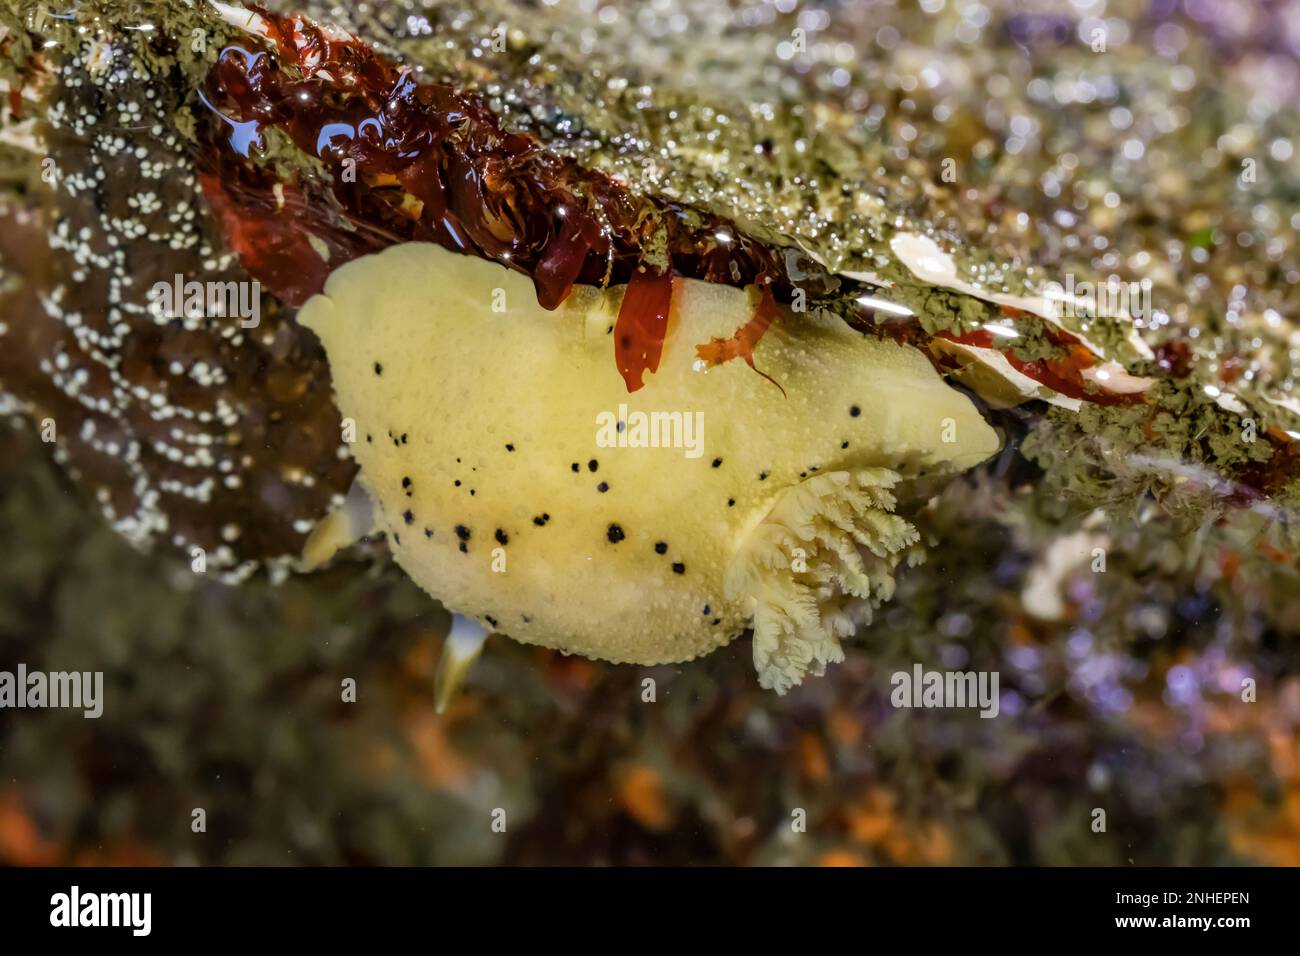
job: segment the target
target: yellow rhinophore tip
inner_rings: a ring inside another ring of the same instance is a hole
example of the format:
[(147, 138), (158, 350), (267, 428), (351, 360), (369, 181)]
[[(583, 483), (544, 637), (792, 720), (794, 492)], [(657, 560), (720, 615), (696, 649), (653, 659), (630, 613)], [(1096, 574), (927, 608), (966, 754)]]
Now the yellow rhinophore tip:
[(329, 561), (335, 554), (376, 530), (372, 501), (358, 479), (353, 484), (342, 505), (319, 522), (309, 535), (304, 545), (300, 568), (305, 572), (314, 571)]
[(435, 679), (435, 705), (437, 713), (444, 713), (448, 705), (459, 691), (469, 670), (481, 654), (489, 633), (476, 622), (460, 615), (455, 615), (450, 633), (444, 642), (440, 661)]

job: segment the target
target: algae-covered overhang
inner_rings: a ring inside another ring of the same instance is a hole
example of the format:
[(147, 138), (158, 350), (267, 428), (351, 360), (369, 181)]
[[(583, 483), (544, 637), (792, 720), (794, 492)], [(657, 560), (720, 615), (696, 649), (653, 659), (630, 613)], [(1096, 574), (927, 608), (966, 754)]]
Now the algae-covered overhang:
[[(844, 62), (845, 87), (820, 92), (797, 76), (782, 48), (798, 18), (740, 13), (728, 4), (676, 3), (659, 18), (648, 11), (613, 13), (607, 22), (556, 5), (524, 6), (504, 0), (470, 3), (413, 1), (393, 10), (365, 14), (328, 4), (311, 4), (308, 11), (337, 18), (427, 72), (482, 91), (507, 126), (537, 135), (549, 148), (588, 163), (642, 191), (680, 200), (730, 219), (757, 238), (806, 255), (917, 313), (927, 331), (966, 330), (988, 318), (990, 299), (1041, 301), (1045, 291), (1064, 277), (1031, 265), (1032, 257), (1005, 251), (1020, 242), (1012, 229), (990, 235), (973, 214), (969, 231), (963, 227), (959, 186), (946, 187), (942, 200), (915, 176), (895, 175), (868, 120), (880, 106), (855, 111), (854, 102), (880, 103), (882, 90), (865, 85), (870, 58)], [(1159, 339), (1150, 321), (1057, 309), (1050, 319), (1135, 376), (1163, 374), (1151, 351)], [(1225, 385), (1199, 366), (1191, 372), (1196, 393), (1230, 416), (1244, 406), (1262, 427), (1297, 428), (1280, 385), (1258, 377)], [(953, 282), (945, 286), (921, 277), (896, 253), (898, 236), (935, 240), (954, 265)], [(854, 297), (840, 294), (817, 304), (851, 309)], [(1038, 336), (1029, 331), (1015, 345), (1025, 358)], [(1173, 313), (1180, 290), (1164, 287), (1167, 310)], [(689, 30), (670, 21), (688, 11)], [(1076, 268), (1079, 282), (1102, 278)], [(1036, 212), (1018, 217), (1033, 231)], [(916, 60), (920, 46), (906, 51), (906, 60)], [(955, 123), (944, 134), (965, 135)]]
[[(415, 1), (368, 12), (325, 3), (268, 4), (268, 9), (300, 10), (326, 24), (342, 24), (376, 48), (458, 88), (480, 90), (506, 127), (535, 135), (552, 150), (602, 170), (636, 190), (712, 212), (730, 220), (761, 241), (810, 252), (833, 271), (908, 280), (889, 246), (898, 232), (932, 233), (932, 227), (866, 175), (875, 163), (850, 115), (828, 103), (783, 93), (779, 86), (756, 90), (764, 95), (746, 102), (712, 103), (706, 94), (674, 84), (672, 72), (657, 75), (629, 57), (632, 42), (613, 30), (603, 33), (597, 57), (586, 51), (580, 20), (555, 10), (500, 2), (473, 5)], [(43, 5), (21, 0), (10, 28), (24, 39), (5, 52), (9, 68), (24, 60), (35, 36), (47, 50), (69, 43), (102, 43), (105, 35), (121, 34), (132, 66), (152, 73), (177, 67), (198, 86), (223, 45), (264, 35), (257, 11), (234, 3), (93, 2), (53, 17)], [(1014, 292), (1025, 288), (1024, 275), (1003, 265), (993, 274), (973, 245), (949, 234), (951, 250), (965, 279)], [(765, 49), (771, 36), (756, 28), (729, 36), (729, 42)], [(683, 57), (704, 55), (695, 44), (678, 43)], [(951, 326), (940, 313), (932, 322)], [(57, 61), (57, 51), (38, 56)]]
[[(912, 285), (916, 278), (894, 253), (890, 242), (897, 234), (940, 235), (907, 197), (894, 198), (874, 174), (878, 158), (857, 117), (833, 103), (782, 89), (780, 84), (753, 87), (749, 99), (721, 99), (709, 93), (720, 88), (735, 95), (733, 86), (712, 83), (683, 85), (680, 72), (650, 69), (637, 54), (637, 31), (604, 31), (595, 49), (576, 18), (551, 9), (511, 4), (416, 3), (403, 5), (404, 19), (383, 10), (369, 13), (320, 4), (306, 4), (306, 13), (342, 24), (380, 50), (418, 68), (427, 77), (480, 92), (509, 129), (532, 134), (553, 151), (603, 171), (637, 191), (721, 215), (761, 241), (810, 255), (828, 270), (856, 280), (867, 274), (886, 283)], [(963, 281), (1015, 296), (1032, 291), (1021, 268), (997, 261), (948, 227), (942, 235)], [(961, 328), (972, 306), (939, 298), (923, 320), (934, 329)], [(756, 57), (772, 43), (772, 31), (753, 29), (728, 33), (730, 45), (752, 44)], [(709, 75), (707, 44), (679, 41), (680, 55), (706, 59), (689, 76)], [(236, 22), (235, 6), (222, 7), (227, 21)]]
[[(508, 128), (533, 134), (551, 150), (608, 173), (635, 190), (715, 213), (762, 241), (808, 257), (864, 289), (914, 312), (927, 332), (967, 332), (990, 319), (989, 303), (1040, 301), (1047, 276), (1036, 276), (1020, 257), (999, 258), (989, 237), (972, 238), (949, 215), (937, 229), (917, 183), (883, 177), (877, 148), (842, 96), (815, 97), (805, 87), (769, 79), (765, 67), (731, 77), (748, 50), (759, 65), (769, 60), (784, 23), (736, 25), (726, 18), (704, 37), (677, 37), (666, 61), (642, 57), (645, 31), (616, 24), (597, 27), (559, 8), (525, 6), (500, 0), (471, 4), (411, 0), (373, 10), (318, 3), (268, 5), (269, 10), (296, 10), (344, 28), (426, 76), (480, 92)], [(223, 44), (259, 42), (259, 14), (237, 4), (156, 2), (82, 4), (73, 12), (36, 21), (44, 7), (24, 0), (3, 13), (15, 38), (5, 49), (5, 66), (30, 65), (32, 54), (54, 60), (59, 44), (97, 42), (117, 34), (133, 67), (150, 72), (178, 69), (197, 89)], [(1152, 373), (1151, 353), (1126, 316), (1051, 316), (1051, 323), (1077, 334), (1094, 352), (1123, 362), (1136, 377)], [(1267, 428), (1296, 429), (1288, 394), (1256, 379), (1226, 388), (1208, 379), (1201, 384), (1221, 390), (1219, 396), (1200, 391), (1227, 413), (1249, 414)], [(918, 241), (934, 243), (951, 264), (951, 275), (940, 282), (900, 249), (914, 249)], [(277, 145), (267, 160), (319, 175), (314, 158)], [(1023, 360), (1051, 353), (1031, 330), (1012, 346)], [(832, 293), (815, 304), (841, 310), (853, 308), (854, 297)], [(182, 134), (193, 127), (189, 113), (175, 123)], [(1030, 324), (1040, 325), (1044, 310), (1028, 308)], [(753, 93), (745, 99), (736, 92), (746, 82)], [(726, 44), (724, 56), (709, 44)]]
[[(152, 74), (174, 65), (199, 78), (223, 47), (241, 34), (222, 10), (243, 9), (201, 0), (186, 3), (179, 0), (84, 0), (59, 11), (59, 5), (31, 0), (8, 0), (0, 9), (0, 45), (4, 72), (17, 71), (23, 78), (30, 78), (33, 70), (56, 66), (65, 50), (84, 52), (104, 48), (109, 55), (96, 59), (105, 69), (129, 66)], [(125, 57), (125, 63), (116, 57), (119, 52)], [(119, 50), (110, 49), (119, 41)]]

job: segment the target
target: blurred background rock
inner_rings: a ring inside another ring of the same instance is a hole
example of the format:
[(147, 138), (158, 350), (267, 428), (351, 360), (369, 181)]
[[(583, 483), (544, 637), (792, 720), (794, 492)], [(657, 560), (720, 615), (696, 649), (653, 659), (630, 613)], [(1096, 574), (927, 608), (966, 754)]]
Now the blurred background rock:
[[(355, 564), (273, 588), (258, 581), (236, 588), (210, 582), (177, 559), (137, 555), (73, 496), (31, 436), (8, 429), (0, 440), (0, 668), (104, 670), (106, 706), (98, 721), (60, 710), (0, 712), (0, 859), (7, 863), (402, 864), (860, 864), (1037, 863), (1047, 864), (1300, 863), (1300, 777), (1297, 773), (1300, 685), (1262, 675), (1258, 704), (1241, 704), (1235, 688), (1204, 681), (1215, 653), (1193, 649), (1220, 616), (1208, 600), (1169, 615), (1166, 634), (1105, 653), (1076, 625), (1046, 631), (1021, 619), (1007, 598), (1025, 567), (997, 524), (966, 521), (925, 574), (910, 577), (888, 617), (841, 666), (782, 699), (756, 688), (746, 640), (687, 667), (614, 667), (495, 640), (447, 715), (434, 714), (431, 684), (447, 617), (397, 572)], [(984, 721), (974, 711), (896, 710), (889, 705), (889, 674), (917, 659), (934, 666), (1002, 670), (1003, 713)], [(1170, 697), (1174, 667), (1195, 672), (1196, 697)], [(1094, 807), (1107, 809), (1107, 832), (1091, 831)], [(357, 681), (356, 703), (342, 703), (343, 679)], [(193, 809), (205, 809), (207, 832), (191, 832)], [(655, 679), (656, 701), (643, 701), (644, 678)], [(491, 827), (495, 809), (505, 810), (506, 832)]]

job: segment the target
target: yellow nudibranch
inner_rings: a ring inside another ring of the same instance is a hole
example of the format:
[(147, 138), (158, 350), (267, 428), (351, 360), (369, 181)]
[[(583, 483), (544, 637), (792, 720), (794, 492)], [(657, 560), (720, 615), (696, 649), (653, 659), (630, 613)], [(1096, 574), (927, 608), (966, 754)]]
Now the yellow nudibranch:
[[(895, 491), (918, 477), (952, 476), (996, 452), (999, 439), (967, 397), (948, 385), (919, 350), (859, 333), (831, 313), (780, 314), (754, 351), (755, 365), (781, 385), (780, 389), (739, 361), (710, 368), (696, 358), (695, 345), (732, 335), (753, 313), (745, 290), (693, 280), (676, 280), (667, 338), (658, 370), (631, 396), (613, 360), (613, 330), (624, 288), (579, 287), (555, 313), (539, 307), (530, 279), (501, 265), (424, 243), (406, 243), (340, 266), (299, 314), (327, 349), (339, 409), (356, 426), (352, 454), (398, 565), (447, 608), (519, 641), (609, 661), (654, 664), (689, 660), (719, 648), (752, 627), (755, 665), (762, 685), (782, 692), (844, 657), (839, 641), (870, 620), (872, 608), (892, 594), (897, 563), (919, 555), (916, 529), (895, 512)], [(337, 515), (327, 519), (309, 543), (306, 564), (316, 566), (349, 537)]]

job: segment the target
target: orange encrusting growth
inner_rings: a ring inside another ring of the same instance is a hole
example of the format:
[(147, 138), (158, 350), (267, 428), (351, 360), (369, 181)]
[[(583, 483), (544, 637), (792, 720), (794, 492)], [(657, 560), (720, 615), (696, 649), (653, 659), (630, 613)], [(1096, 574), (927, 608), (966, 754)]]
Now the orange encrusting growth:
[(709, 342), (696, 346), (697, 357), (704, 361), (710, 369), (736, 358), (741, 358), (755, 371), (785, 393), (784, 387), (754, 365), (753, 352), (758, 343), (777, 317), (777, 307), (769, 285), (763, 285), (761, 297), (753, 318), (739, 329), (728, 339), (713, 338)]
[(945, 331), (936, 332), (936, 337), (960, 344), (999, 351), (1016, 370), (1040, 384), (1065, 396), (1101, 405), (1118, 405), (1139, 404), (1147, 400), (1143, 393), (1111, 393), (1093, 387), (1082, 377), (1082, 371), (1096, 364), (1096, 358), (1090, 350), (1068, 335), (1048, 335), (1054, 342), (1064, 349), (1066, 354), (1061, 359), (1038, 359), (1027, 361), (1018, 357), (1013, 350), (1001, 347), (993, 334), (985, 329), (957, 334)]

